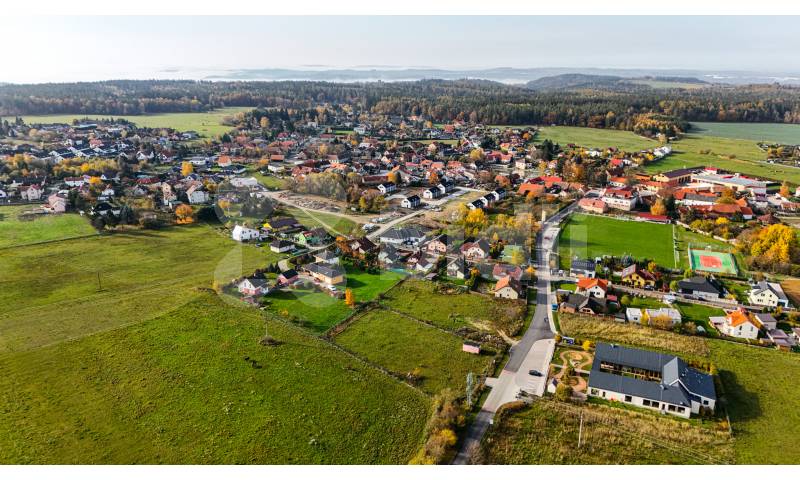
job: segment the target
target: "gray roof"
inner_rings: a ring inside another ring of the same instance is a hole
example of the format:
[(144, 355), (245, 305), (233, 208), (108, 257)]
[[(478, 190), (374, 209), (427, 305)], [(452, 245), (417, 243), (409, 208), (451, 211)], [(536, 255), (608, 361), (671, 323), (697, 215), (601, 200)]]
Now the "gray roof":
[(320, 252), (318, 252), (313, 255), (317, 258), (320, 258), (324, 260), (328, 260), (336, 258), (340, 257), (339, 256), (339, 255), (329, 250), (323, 250)]
[(679, 290), (697, 291), (722, 295), (722, 288), (716, 280), (712, 278), (707, 278), (703, 276), (697, 276), (679, 281)]
[(343, 275), (345, 271), (341, 266), (317, 263), (313, 263), (305, 266), (306, 270), (310, 272), (317, 273), (323, 275), (327, 277), (335, 277), (339, 275)]
[[(589, 380), (589, 387), (612, 391), (639, 397), (690, 407), (692, 399), (700, 396), (711, 399), (716, 399), (713, 378), (709, 375), (689, 367), (681, 358), (672, 355), (602, 343), (598, 343)], [(661, 382), (652, 381), (600, 371), (600, 366), (603, 361), (626, 366), (661, 372), (662, 378)]]
[(574, 259), (571, 263), (571, 270), (595, 271), (596, 265), (595, 260), (585, 259)]

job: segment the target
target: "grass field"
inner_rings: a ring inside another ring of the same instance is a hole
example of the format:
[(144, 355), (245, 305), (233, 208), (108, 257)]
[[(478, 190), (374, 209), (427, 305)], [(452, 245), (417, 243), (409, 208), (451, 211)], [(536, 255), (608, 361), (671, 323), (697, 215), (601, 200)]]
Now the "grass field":
[(657, 147), (661, 144), (656, 141), (640, 136), (628, 131), (608, 129), (600, 129), (576, 127), (558, 126), (554, 127), (542, 127), (535, 140), (539, 142), (548, 139), (563, 146), (567, 144), (572, 143), (588, 148), (598, 148), (617, 147), (629, 151), (635, 151)]
[[(223, 134), (233, 129), (229, 126), (223, 125), (222, 121), (227, 117), (239, 112), (250, 111), (251, 107), (228, 107), (207, 112), (151, 114), (147, 115), (132, 115), (114, 116), (114, 118), (122, 118), (135, 123), (138, 127), (153, 128), (173, 128), (180, 131), (186, 131), (193, 130), (206, 137), (211, 137)], [(86, 118), (95, 119), (110, 118), (110, 115), (76, 114), (67, 114), (63, 115), (33, 115), (23, 116), (24, 121), (29, 124), (38, 123), (62, 123), (71, 124), (73, 120)]]
[(387, 293), (382, 303), (391, 308), (446, 329), (453, 330), (467, 326), (481, 330), (495, 331), (499, 329), (512, 336), (517, 334), (523, 325), (525, 314), (525, 304), (500, 300), (480, 295), (464, 293), (441, 293), (435, 283), (418, 280), (408, 280)]
[(32, 220), (21, 219), (19, 214), (31, 210), (33, 206), (1, 206), (0, 211), (0, 248), (43, 242), (81, 236), (90, 235), (96, 232), (87, 219), (76, 214), (52, 214), (38, 215)]
[(210, 287), (213, 279), (225, 282), (281, 258), (278, 254), (233, 242), (226, 234), (204, 224), (159, 230), (124, 233), (0, 250), (0, 269), (3, 273), (0, 291), (0, 352), (19, 351), (50, 344), (145, 320), (164, 313), (185, 303), (196, 287)]
[(691, 132), (709, 136), (758, 141), (781, 143), (788, 144), (800, 144), (800, 124), (754, 123), (734, 123), (712, 122), (691, 122)]
[(800, 279), (796, 278), (786, 278), (779, 283), (792, 304), (796, 305), (800, 305)]
[(583, 340), (603, 341), (647, 348), (653, 350), (696, 357), (706, 357), (709, 351), (705, 340), (700, 337), (683, 335), (667, 331), (663, 331), (628, 323), (619, 323), (612, 320), (603, 320), (587, 316), (561, 313), (559, 319), (562, 331), (564, 335)]
[(224, 464), (406, 463), (419, 447), (430, 408), (429, 400), (422, 394), (297, 329), (272, 320), (268, 333), (282, 344), (276, 347), (263, 347), (257, 342), (264, 333), (264, 320), (258, 310), (232, 306), (209, 294), (200, 294), (193, 301), (169, 313), (141, 323), (41, 349), (0, 356), (4, 372), (0, 379), (0, 463)]
[(282, 205), (281, 208), (287, 215), (290, 215), (297, 219), (300, 223), (309, 228), (322, 227), (334, 235), (343, 234), (348, 234), (353, 231), (360, 228), (358, 223), (350, 219), (331, 213), (323, 213), (305, 210), (299, 208)]
[(725, 312), (720, 308), (711, 307), (704, 305), (689, 303), (676, 302), (673, 308), (677, 308), (681, 314), (683, 322), (694, 322), (696, 325), (701, 326), (706, 330), (708, 336), (715, 337), (719, 335), (718, 331), (710, 324), (709, 317), (714, 316), (725, 316)]
[(477, 375), (487, 373), (491, 362), (491, 357), (486, 355), (473, 355), (462, 351), (463, 340), (459, 337), (411, 319), (405, 316), (383, 309), (373, 309), (362, 316), (334, 338), (336, 342), (349, 350), (402, 376), (414, 372), (420, 377), (417, 382), (420, 388), (433, 395), (448, 388), (461, 392), (466, 386), (466, 376), (470, 371)]
[(618, 220), (612, 218), (580, 214), (574, 214), (570, 218), (560, 234), (559, 243), (559, 252), (561, 268), (568, 269), (574, 256), (581, 258), (592, 258), (605, 255), (621, 256), (627, 254), (637, 259), (651, 259), (660, 265), (669, 268), (676, 268), (672, 237), (672, 226), (642, 222)]
[[(715, 340), (709, 342), (712, 360), (718, 367), (727, 398), (727, 406), (736, 440), (736, 455), (739, 463), (774, 464), (800, 464), (800, 444), (796, 441), (800, 436), (800, 399), (797, 394), (797, 380), (800, 376), (800, 355)], [(780, 448), (773, 447), (780, 444)]]
[[(271, 293), (266, 297), (270, 309), (275, 313), (300, 319), (302, 324), (313, 331), (319, 333), (323, 332), (345, 319), (353, 311), (341, 299), (337, 299), (315, 289), (296, 289), (289, 291), (279, 291)], [(347, 283), (346, 287), (351, 289), (357, 302), (367, 302), (373, 300), (381, 293), (389, 289), (404, 276), (398, 272), (383, 271), (377, 275), (357, 270), (348, 265), (347, 270)]]
[(707, 84), (686, 82), (649, 79), (634, 79), (628, 81), (631, 83), (650, 86), (655, 89), (671, 89), (675, 88), (693, 90), (704, 88), (708, 86)]
[[(504, 414), (490, 431), (483, 444), (484, 464), (612, 464), (701, 464), (730, 463), (733, 459), (733, 444), (727, 432), (693, 425), (677, 419), (602, 405), (589, 404), (581, 406), (542, 400), (521, 411)], [(581, 448), (578, 449), (579, 430), (581, 435)]]

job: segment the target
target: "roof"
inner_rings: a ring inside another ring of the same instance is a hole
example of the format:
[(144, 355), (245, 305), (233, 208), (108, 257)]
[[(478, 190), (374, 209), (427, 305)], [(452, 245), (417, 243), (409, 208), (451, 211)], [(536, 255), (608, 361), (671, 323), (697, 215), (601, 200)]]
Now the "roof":
[(506, 276), (498, 280), (495, 286), (495, 291), (499, 290), (506, 287), (510, 287), (511, 288), (518, 293), (520, 293), (522, 289), (520, 283), (515, 279), (510, 276)]
[[(696, 396), (700, 396), (711, 399), (716, 399), (713, 378), (688, 366), (682, 359), (676, 356), (604, 343), (597, 343), (595, 355), (589, 380), (589, 387), (603, 389), (659, 401), (690, 407), (692, 398)], [(648, 370), (661, 373), (661, 381), (651, 381), (602, 371), (600, 367), (603, 362)]]
[(305, 266), (306, 270), (310, 272), (315, 273), (331, 278), (336, 277), (345, 273), (345, 270), (340, 266), (336, 265), (332, 265), (320, 263), (313, 263)]
[(596, 286), (600, 288), (605, 291), (608, 289), (608, 281), (604, 279), (592, 278), (580, 278), (577, 283), (578, 288), (587, 290)]
[(641, 277), (646, 280), (655, 280), (655, 276), (650, 272), (648, 270), (642, 269), (636, 264), (632, 264), (621, 271), (621, 278), (625, 278), (636, 273)]
[(742, 309), (738, 309), (731, 312), (726, 316), (726, 320), (730, 325), (732, 327), (736, 327), (745, 323), (755, 324), (748, 314)]
[(594, 260), (588, 259), (574, 259), (571, 263), (571, 270), (579, 270), (590, 271), (594, 272), (596, 268), (596, 264)]
[(760, 281), (753, 289), (752, 294), (757, 294), (763, 291), (770, 291), (776, 295), (780, 300), (785, 301), (789, 301), (783, 290), (780, 284), (771, 282), (764, 281)]
[(339, 256), (339, 255), (329, 250), (323, 250), (320, 252), (318, 252), (313, 255), (317, 258), (320, 258), (324, 260), (329, 260), (340, 257)]
[(690, 278), (679, 281), (679, 290), (685, 290), (696, 291), (720, 295), (722, 293), (722, 289), (718, 282), (715, 279), (702, 276), (695, 276)]

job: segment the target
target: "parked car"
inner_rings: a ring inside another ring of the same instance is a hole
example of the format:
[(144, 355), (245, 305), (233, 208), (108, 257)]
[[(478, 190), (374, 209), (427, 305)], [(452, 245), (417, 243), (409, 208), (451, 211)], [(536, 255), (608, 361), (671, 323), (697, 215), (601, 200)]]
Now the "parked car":
[(540, 377), (543, 375), (538, 371), (536, 370), (530, 370), (529, 373), (531, 376)]

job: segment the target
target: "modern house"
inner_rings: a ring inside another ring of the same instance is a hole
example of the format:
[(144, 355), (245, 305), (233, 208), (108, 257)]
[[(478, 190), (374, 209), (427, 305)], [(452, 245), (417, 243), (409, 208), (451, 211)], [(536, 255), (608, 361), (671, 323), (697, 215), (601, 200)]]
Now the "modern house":
[(606, 301), (604, 298), (596, 298), (585, 295), (575, 293), (569, 295), (566, 301), (560, 305), (560, 311), (567, 313), (582, 313), (592, 315), (605, 313), (608, 311)]
[(232, 231), (232, 236), (233, 240), (241, 242), (260, 239), (260, 231), (239, 225), (236, 225)]
[(314, 255), (316, 263), (325, 263), (333, 265), (337, 265), (340, 263), (340, 259), (339, 255), (330, 250), (326, 249), (315, 253)]
[(785, 308), (789, 307), (789, 301), (780, 284), (778, 283), (764, 281), (760, 281), (749, 291), (748, 298), (751, 304), (772, 307), (781, 306)]
[(520, 282), (510, 276), (506, 276), (497, 281), (494, 290), (494, 294), (496, 298), (514, 299), (515, 300), (521, 298), (523, 295), (523, 290)]
[(458, 256), (450, 262), (447, 266), (447, 275), (454, 278), (463, 279), (469, 277), (469, 269), (466, 261), (463, 256)]
[(292, 250), (295, 248), (293, 243), (287, 240), (275, 239), (270, 245), (270, 251), (277, 253), (284, 253)]
[(380, 242), (397, 246), (405, 245), (412, 246), (416, 246), (424, 240), (425, 234), (417, 228), (413, 227), (401, 227), (389, 229), (380, 236)]
[(596, 261), (589, 259), (573, 259), (571, 263), (570, 270), (570, 275), (573, 276), (580, 277), (595, 278), (596, 274)]
[(676, 356), (604, 343), (597, 344), (588, 384), (588, 395), (612, 401), (617, 401), (685, 418), (700, 412), (701, 408), (711, 410), (715, 408), (716, 394), (712, 376), (690, 367), (680, 358)]
[(609, 284), (608, 280), (585, 277), (578, 280), (576, 288), (576, 293), (582, 294), (596, 298), (605, 298), (608, 290)]
[(412, 195), (404, 198), (401, 202), (401, 207), (409, 209), (414, 209), (420, 206), (421, 200), (418, 195)]
[(714, 301), (718, 301), (723, 297), (724, 289), (718, 281), (712, 277), (699, 276), (695, 276), (690, 278), (678, 281), (678, 285), (680, 293), (691, 295), (700, 299)]
[(474, 242), (466, 242), (461, 246), (460, 251), (467, 259), (485, 259), (489, 257), (490, 251), (490, 243), (485, 239), (481, 239)]
[(264, 278), (252, 277), (247, 277), (238, 284), (238, 291), (242, 294), (248, 296), (255, 296), (262, 295), (268, 292), (267, 282)]
[(655, 286), (656, 279), (654, 275), (647, 270), (641, 268), (635, 263), (622, 270), (621, 275), (621, 279), (622, 283), (628, 284), (639, 288), (643, 288), (648, 286), (653, 287)]
[(714, 326), (723, 334), (732, 337), (746, 339), (756, 339), (758, 335), (761, 326), (750, 313), (745, 310), (740, 308), (732, 311), (724, 317), (710, 317), (709, 319)]
[(304, 269), (314, 278), (319, 281), (329, 285), (335, 285), (345, 282), (345, 269), (338, 265), (332, 265), (320, 263), (313, 263), (305, 266)]

